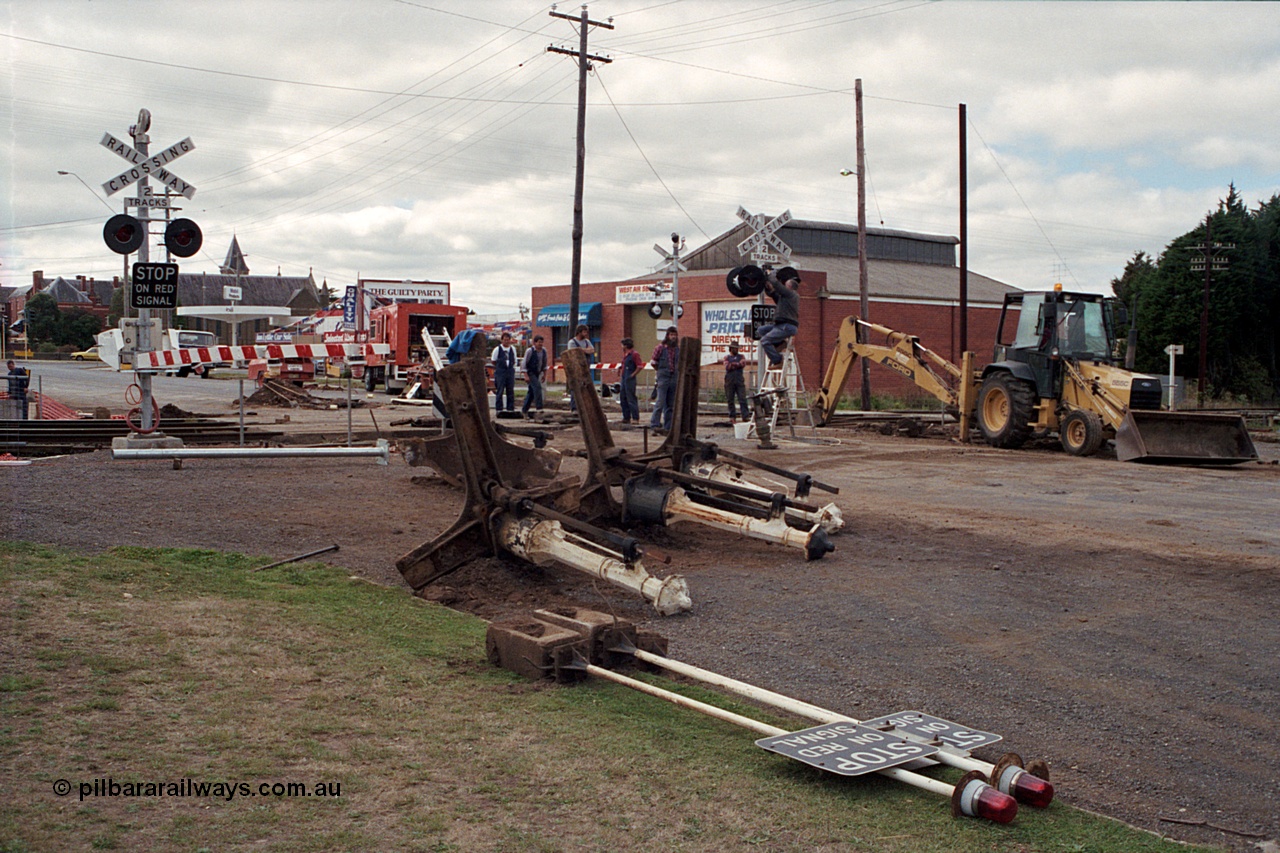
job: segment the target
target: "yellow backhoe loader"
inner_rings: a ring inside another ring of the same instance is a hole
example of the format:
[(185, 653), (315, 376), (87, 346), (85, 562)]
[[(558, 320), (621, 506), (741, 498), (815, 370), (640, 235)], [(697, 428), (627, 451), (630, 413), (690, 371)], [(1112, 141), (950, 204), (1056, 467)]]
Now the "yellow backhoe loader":
[(1084, 457), (1096, 453), (1107, 439), (1115, 441), (1118, 460), (1153, 463), (1227, 465), (1258, 458), (1242, 417), (1232, 414), (1170, 412), (1161, 409), (1162, 392), (1159, 378), (1131, 371), (1115, 363), (1117, 319), (1122, 322), (1123, 304), (1100, 295), (1056, 291), (1006, 294), (992, 363), (977, 371), (973, 352), (964, 353), (959, 367), (922, 345), (918, 338), (852, 317), (846, 318), (820, 389), (810, 407), (814, 425), (823, 425), (831, 418), (858, 356), (896, 371), (943, 402), (947, 411), (959, 419), (962, 440), (967, 440), (974, 424), (991, 447), (1018, 448), (1037, 432), (1057, 433), (1066, 452)]

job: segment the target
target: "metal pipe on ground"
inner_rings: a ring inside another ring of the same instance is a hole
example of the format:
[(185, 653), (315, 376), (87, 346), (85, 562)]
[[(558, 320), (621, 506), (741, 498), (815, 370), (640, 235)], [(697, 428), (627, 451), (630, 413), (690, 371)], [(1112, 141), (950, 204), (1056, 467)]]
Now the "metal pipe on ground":
[(374, 457), (379, 465), (387, 465), (389, 461), (389, 442), (380, 438), (374, 447), (280, 447), (258, 448), (239, 447), (231, 448), (175, 448), (171, 449), (157, 448), (112, 448), (112, 460), (172, 460), (240, 458), (332, 458), (350, 457), (361, 458)]
[[(953, 814), (986, 818), (1001, 823), (1011, 822), (1017, 814), (1017, 802), (1009, 795), (998, 791), (979, 778), (976, 771), (965, 775), (955, 786), (908, 770), (897, 767), (873, 771), (878, 775), (951, 799)], [(600, 666), (583, 662), (582, 667), (587, 674), (612, 681), (671, 703), (747, 729), (765, 737), (784, 736), (790, 734), (787, 730), (740, 715), (620, 674)]]
[[(998, 764), (982, 761), (944, 744), (935, 744), (939, 750), (930, 759), (964, 770), (981, 772), (1001, 792), (1014, 796), (1019, 802), (1038, 807), (1046, 807), (1053, 798), (1054, 789), (1047, 779), (1048, 765), (1043, 765), (1042, 775), (1022, 769), (1020, 757), (1009, 753)], [(824, 723), (861, 722), (854, 718), (689, 664), (639, 649), (624, 650), (639, 660), (689, 678), (719, 687), (766, 705)]]
[(692, 604), (685, 578), (679, 575), (671, 575), (661, 580), (650, 575), (637, 560), (625, 562), (604, 548), (565, 531), (559, 521), (531, 516), (516, 518), (512, 513), (503, 513), (497, 520), (497, 538), (504, 549), (537, 565), (557, 562), (640, 594), (663, 616), (691, 610)]

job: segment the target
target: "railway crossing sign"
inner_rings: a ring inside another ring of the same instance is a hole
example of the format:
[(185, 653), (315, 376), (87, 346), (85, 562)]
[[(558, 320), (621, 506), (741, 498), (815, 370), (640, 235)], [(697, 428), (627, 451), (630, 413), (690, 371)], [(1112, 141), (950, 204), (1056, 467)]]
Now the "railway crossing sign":
[(681, 263), (677, 254), (667, 251), (659, 244), (655, 243), (653, 247), (668, 263), (658, 269), (658, 272), (669, 274), (673, 274), (679, 272), (687, 271), (688, 267)]
[(737, 212), (738, 218), (750, 227), (754, 233), (745, 240), (738, 244), (738, 249), (743, 256), (757, 263), (790, 263), (791, 249), (776, 233), (793, 219), (789, 210), (769, 220), (764, 214), (750, 214), (740, 206)]
[(840, 775), (855, 776), (887, 769), (935, 754), (939, 750), (935, 746), (906, 740), (895, 734), (876, 730), (865, 725), (849, 721), (826, 724), (795, 732), (760, 739), (755, 742), (757, 746)]
[(977, 748), (999, 742), (1003, 739), (1001, 735), (970, 728), (957, 723), (924, 713), (908, 710), (870, 720), (863, 721), (863, 725), (878, 729), (886, 727), (932, 740), (936, 740), (951, 747), (968, 752)]
[(173, 192), (189, 199), (193, 198), (196, 188), (167, 169), (168, 164), (196, 148), (193, 141), (188, 137), (154, 154), (143, 154), (111, 134), (105, 133), (100, 144), (130, 163), (131, 167), (102, 185), (104, 193), (109, 196), (146, 177), (153, 178)]

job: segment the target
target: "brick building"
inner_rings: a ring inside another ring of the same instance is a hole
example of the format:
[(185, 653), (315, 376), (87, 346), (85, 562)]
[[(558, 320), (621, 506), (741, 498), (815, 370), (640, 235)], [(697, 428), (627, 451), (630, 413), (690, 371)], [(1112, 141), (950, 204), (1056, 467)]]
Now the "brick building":
[[(919, 337), (923, 344), (959, 364), (959, 271), (956, 260), (957, 238), (870, 227), (866, 234), (870, 321)], [(796, 356), (807, 389), (819, 385), (844, 318), (860, 313), (856, 225), (794, 219), (777, 234), (792, 249), (791, 264), (801, 273), (800, 330), (796, 338)], [(681, 335), (701, 338), (704, 365), (711, 366), (723, 357), (730, 341), (738, 341), (748, 359), (754, 359), (756, 346), (740, 332), (755, 300), (734, 298), (724, 284), (728, 270), (745, 262), (736, 247), (752, 233), (745, 224), (728, 231), (681, 259), (690, 269), (679, 276), (679, 295), (685, 311), (677, 324)], [(649, 314), (655, 298), (650, 285), (671, 284), (670, 274), (649, 274), (626, 280), (580, 285), (580, 318), (590, 326), (600, 362), (617, 362), (621, 355), (620, 338), (631, 337), (646, 358), (671, 322), (669, 294), (660, 319)], [(981, 364), (990, 359), (1004, 294), (1017, 289), (972, 271), (968, 273), (968, 348), (975, 351)], [(545, 335), (557, 353), (563, 350), (571, 331), (568, 316), (569, 286), (533, 287), (532, 301), (535, 332)], [(920, 394), (913, 384), (883, 367), (872, 366), (872, 387), (877, 392), (917, 398)], [(715, 384), (719, 372), (708, 366), (703, 384)]]

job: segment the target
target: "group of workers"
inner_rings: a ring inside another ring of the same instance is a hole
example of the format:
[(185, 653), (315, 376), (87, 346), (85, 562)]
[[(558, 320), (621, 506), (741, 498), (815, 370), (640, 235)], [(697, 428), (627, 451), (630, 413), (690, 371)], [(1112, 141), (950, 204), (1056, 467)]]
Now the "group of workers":
[[(521, 409), (522, 416), (529, 418), (543, 410), (543, 386), (550, 363), (543, 335), (536, 335), (521, 359), (518, 355), (510, 332), (503, 332), (492, 354), (497, 413), (514, 413), (517, 363), (529, 387)], [(784, 360), (778, 347), (796, 334), (798, 326), (800, 278), (793, 268), (787, 267), (778, 275), (770, 275), (765, 282), (765, 291), (776, 305), (773, 323), (760, 327), (760, 349), (771, 365), (776, 366)], [(676, 393), (679, 338), (677, 327), (667, 328), (647, 363), (655, 370), (652, 413), (649, 427), (662, 435), (670, 430)], [(725, 368), (724, 386), (731, 422), (750, 420), (745, 379), (746, 358), (740, 353), (739, 343), (731, 342), (728, 355), (721, 361)], [(636, 390), (638, 373), (645, 365), (629, 337), (620, 341), (623, 352), (620, 370), (619, 392), (623, 425), (640, 424), (640, 413)], [(591, 361), (595, 355), (588, 326), (580, 323), (566, 348), (582, 350)]]

